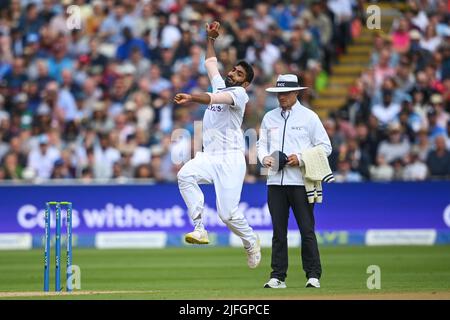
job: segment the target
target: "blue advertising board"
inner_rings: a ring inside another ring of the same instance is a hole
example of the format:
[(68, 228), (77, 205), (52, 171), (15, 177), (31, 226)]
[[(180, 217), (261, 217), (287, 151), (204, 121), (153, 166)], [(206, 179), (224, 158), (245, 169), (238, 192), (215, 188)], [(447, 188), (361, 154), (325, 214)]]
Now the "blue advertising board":
[[(73, 232), (80, 236), (88, 237), (100, 232), (163, 232), (169, 235), (180, 234), (192, 230), (192, 225), (182, 198), (176, 184), (133, 185), (113, 184), (109, 185), (72, 185), (0, 186), (0, 234), (23, 233), (39, 236), (43, 234), (45, 201), (71, 201), (73, 205)], [(344, 242), (352, 243), (347, 238), (358, 237), (363, 238), (368, 230), (434, 230), (436, 239), (441, 239), (445, 243), (450, 229), (450, 182), (437, 182), (405, 183), (366, 183), (324, 184), (324, 203), (315, 205), (316, 228), (320, 236), (332, 238), (341, 236), (347, 239)], [(270, 233), (272, 226), (267, 204), (267, 188), (265, 184), (244, 184), (239, 209), (244, 213), (253, 229)], [(205, 195), (205, 211), (203, 217), (206, 228), (211, 232), (220, 234), (228, 231), (216, 212), (214, 187), (205, 184), (202, 188)], [(298, 229), (292, 214), (289, 223), (289, 228), (294, 234)]]

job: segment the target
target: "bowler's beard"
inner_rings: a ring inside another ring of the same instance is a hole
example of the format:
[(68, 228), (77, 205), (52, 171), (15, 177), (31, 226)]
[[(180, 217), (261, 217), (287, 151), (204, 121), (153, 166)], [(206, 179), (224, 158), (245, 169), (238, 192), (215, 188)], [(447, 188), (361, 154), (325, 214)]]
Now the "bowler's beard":
[(232, 82), (232, 80), (227, 76), (225, 79), (225, 84), (227, 88), (230, 87), (238, 86), (242, 86), (243, 82)]

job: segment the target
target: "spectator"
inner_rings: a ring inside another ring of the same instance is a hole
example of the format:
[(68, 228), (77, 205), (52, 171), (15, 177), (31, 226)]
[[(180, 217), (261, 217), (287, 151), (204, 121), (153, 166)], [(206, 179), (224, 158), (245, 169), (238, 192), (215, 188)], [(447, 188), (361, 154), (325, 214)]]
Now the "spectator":
[(62, 82), (62, 74), (63, 70), (67, 70), (74, 71), (74, 61), (67, 55), (66, 40), (63, 36), (59, 36), (52, 49), (53, 55), (49, 60), (48, 64), (49, 68), (49, 76), (56, 80), (61, 84)]
[[(61, 75), (62, 77), (62, 85), (59, 91), (57, 104), (58, 110), (60, 117), (60, 121), (65, 122), (74, 120), (76, 115), (77, 109), (78, 109), (76, 103), (75, 98), (72, 91), (71, 91), (73, 83), (72, 82), (72, 72), (69, 70), (63, 70)], [(77, 88), (76, 90), (81, 90)]]
[[(374, 144), (369, 135), (369, 129), (365, 123), (358, 123), (356, 126), (356, 138), (357, 144), (360, 149), (361, 154), (364, 155), (365, 160), (368, 165), (374, 162), (375, 157), (377, 148), (377, 144)], [(369, 177), (363, 173), (364, 177), (368, 179)]]
[(136, 169), (134, 177), (140, 179), (147, 179), (152, 177), (150, 167), (146, 164), (140, 164)]
[(12, 52), (15, 57), (23, 57), (25, 53), (24, 50), (24, 43), (23, 38), (24, 40), (24, 35), (21, 30), (17, 27), (13, 27), (15, 28), (12, 28), (10, 33), (11, 41), (11, 50)]
[(114, 117), (114, 125), (115, 123), (113, 130), (117, 133), (119, 140), (120, 145), (121, 144), (125, 142), (128, 138), (128, 136), (133, 135), (134, 135), (136, 130), (135, 125), (131, 122), (129, 120), (125, 114), (126, 113), (121, 113)]
[(94, 175), (92, 169), (88, 167), (84, 168), (83, 167), (81, 174), (81, 181), (85, 183), (89, 183), (93, 181), (94, 179)]
[(445, 137), (442, 135), (440, 135), (435, 138), (435, 149), (429, 153), (426, 161), (429, 169), (431, 177), (436, 178), (441, 177), (445, 177), (450, 175), (450, 153), (448, 149), (447, 149)]
[(63, 161), (61, 159), (57, 159), (54, 164), (53, 170), (50, 178), (53, 179), (66, 179), (71, 178), (68, 171), (67, 171)]
[(161, 76), (161, 70), (159, 66), (155, 64), (152, 64), (150, 68), (149, 79), (149, 89), (150, 93), (156, 96), (160, 94), (162, 90), (169, 89), (171, 86), (170, 81), (166, 79)]
[(450, 45), (447, 41), (441, 48), (442, 54), (442, 58), (441, 71), (440, 69), (442, 79), (445, 80), (450, 78)]
[(105, 18), (105, 10), (103, 2), (100, 0), (95, 0), (93, 1), (92, 2), (92, 9), (91, 13), (86, 19), (85, 25), (86, 31), (86, 33), (90, 36), (95, 34), (99, 32), (100, 27), (102, 24)]
[(161, 48), (176, 48), (182, 37), (180, 29), (176, 26), (177, 22), (176, 16), (170, 16), (170, 17), (166, 14), (160, 14), (159, 19), (159, 27), (160, 33), (158, 36), (158, 41), (159, 39), (158, 46)]
[(409, 138), (410, 142), (414, 142), (416, 134), (422, 127), (425, 127), (425, 123), (419, 114), (415, 112), (412, 103), (411, 97), (406, 95), (402, 102), (402, 108), (398, 118), (398, 120), (407, 134)]
[(371, 160), (372, 163), (375, 163), (376, 159), (377, 152), (380, 142), (386, 138), (386, 134), (384, 130), (380, 127), (377, 118), (372, 115), (370, 115), (367, 127), (368, 132), (367, 134), (367, 138), (365, 139), (364, 140), (367, 145), (367, 148), (370, 150)]
[(414, 2), (416, 1), (412, 1), (410, 2), (409, 3), (409, 11), (406, 13), (410, 13), (410, 19), (412, 24), (417, 27), (422, 31), (424, 31), (429, 21), (427, 15), (423, 9), (418, 7), (418, 3)]
[(348, 99), (345, 104), (345, 105), (340, 108), (348, 115), (350, 121), (353, 125), (359, 122), (364, 121), (368, 121), (370, 113), (370, 99), (364, 94), (363, 90), (362, 83), (360, 83), (352, 87), (350, 87)]
[(116, 53), (116, 59), (123, 61), (129, 59), (134, 49), (135, 50), (139, 50), (142, 56), (148, 56), (148, 51), (147, 47), (145, 43), (142, 39), (136, 38), (133, 37), (132, 31), (130, 27), (125, 26), (122, 31), (123, 42), (118, 47)]
[(392, 39), (393, 47), (395, 51), (401, 54), (409, 51), (410, 45), (410, 37), (409, 28), (410, 30), (409, 22), (406, 18), (402, 18), (399, 22), (397, 30), (392, 34)]
[(162, 91), (159, 97), (154, 101), (155, 113), (155, 118), (159, 125), (159, 129), (164, 133), (170, 133), (173, 128), (173, 107), (171, 91), (167, 89)]
[(148, 59), (145, 59), (142, 52), (140, 48), (136, 47), (131, 48), (131, 53), (129, 58), (127, 62), (132, 65), (136, 71), (134, 75), (135, 80), (139, 79), (148, 74), (151, 65)]
[(19, 21), (19, 23), (18, 27), (24, 34), (28, 34), (32, 33), (35, 34), (39, 33), (39, 31), (43, 23), (43, 22), (39, 14), (38, 8), (36, 3), (32, 3), (27, 4), (24, 15), (23, 15)]
[(349, 139), (354, 138), (356, 134), (354, 126), (350, 123), (348, 115), (345, 111), (341, 109), (337, 112), (335, 116), (334, 115), (336, 122), (336, 129), (345, 139)]
[(384, 80), (388, 77), (393, 77), (395, 74), (395, 64), (393, 67), (390, 63), (391, 55), (392, 54), (389, 50), (388, 48), (383, 48), (380, 53), (380, 57), (377, 65), (374, 66), (374, 70), (373, 73), (375, 88), (380, 88)]
[(360, 182), (363, 180), (362, 179), (361, 175), (357, 172), (353, 171), (350, 164), (350, 161), (346, 159), (343, 159), (338, 161), (338, 165), (337, 166), (338, 170), (334, 173), (335, 181), (338, 182)]
[(256, 6), (256, 13), (254, 18), (255, 22), (255, 29), (264, 34), (268, 31), (270, 25), (274, 22), (273, 18), (269, 15), (268, 10), (269, 12), (269, 7), (267, 3), (257, 3)]
[(403, 159), (397, 158), (392, 162), (393, 174), (392, 180), (395, 181), (399, 181), (403, 180), (404, 172), (404, 163)]
[(371, 180), (374, 181), (390, 181), (393, 179), (394, 175), (394, 170), (392, 166), (388, 164), (383, 155), (381, 153), (379, 156), (378, 154), (376, 161), (376, 165), (373, 165), (369, 168)]
[[(254, 63), (257, 61), (261, 61), (264, 71), (266, 75), (272, 74), (273, 70), (273, 64), (281, 57), (281, 53), (278, 48), (268, 41), (268, 39), (257, 34), (255, 35), (254, 44), (248, 47), (246, 54), (245, 60), (250, 63)], [(300, 33), (296, 33), (296, 35), (291, 37), (292, 48), (286, 51), (290, 52), (294, 55), (300, 51), (301, 35)], [(302, 56), (295, 56), (293, 59), (289, 60), (292, 63), (299, 63)]]
[(6, 83), (8, 87), (10, 95), (12, 96), (19, 93), (22, 88), (23, 85), (28, 79), (27, 75), (26, 75), (24, 66), (25, 62), (23, 58), (21, 57), (16, 57), (13, 62), (12, 69), (10, 73), (8, 73), (5, 77)]
[(99, 39), (95, 37), (92, 37), (89, 43), (89, 53), (88, 55), (91, 68), (91, 72), (93, 72), (94, 68), (98, 68), (101, 74), (102, 73), (106, 67), (107, 63), (108, 63), (108, 59), (105, 55), (100, 52), (99, 51)]
[(408, 98), (408, 94), (400, 90), (397, 85), (396, 78), (394, 77), (388, 77), (384, 79), (380, 88), (375, 88), (374, 94), (371, 98), (371, 102), (372, 106), (378, 105), (383, 103), (383, 93), (384, 91), (392, 93), (392, 102), (395, 104), (402, 104), (403, 100)]
[[(256, 31), (253, 21), (253, 17), (249, 14), (245, 12), (241, 14), (239, 11), (235, 11), (229, 14), (230, 18), (226, 20), (224, 27), (228, 30), (229, 34), (233, 37), (232, 45), (236, 51), (236, 55), (237, 59), (244, 59), (248, 48), (252, 43), (251, 39), (253, 35)], [(239, 24), (237, 22), (241, 16), (243, 23)]]
[(426, 26), (425, 34), (424, 38), (420, 41), (420, 46), (424, 49), (429, 51), (430, 52), (435, 52), (441, 43), (442, 39), (437, 35), (436, 30), (436, 26), (432, 24)]
[(39, 13), (39, 17), (43, 22), (44, 23), (49, 23), (52, 17), (56, 14), (56, 10), (54, 8), (53, 4), (51, 0), (43, 0), (42, 3), (42, 7), (40, 12)]
[(163, 47), (161, 50), (161, 54), (160, 59), (156, 62), (159, 66), (161, 71), (161, 76), (166, 79), (170, 78), (174, 70), (175, 57), (174, 54), (174, 49), (173, 49), (169, 47)]
[(329, 119), (324, 122), (324, 127), (330, 139), (332, 147), (332, 152), (329, 158), (330, 166), (333, 171), (335, 171), (337, 167), (337, 159), (340, 147), (344, 142), (345, 138), (341, 133), (337, 132), (336, 131), (336, 124), (334, 120), (330, 119)]
[(407, 159), (407, 164), (403, 172), (403, 180), (408, 181), (422, 181), (426, 179), (428, 173), (428, 169), (425, 163), (420, 160), (419, 156), (419, 152), (417, 149), (413, 149), (409, 155)]
[(438, 115), (435, 109), (431, 108), (428, 111), (427, 115), (428, 123), (428, 128), (429, 136), (430, 140), (434, 141), (437, 136), (444, 135), (446, 131), (445, 130), (445, 129), (438, 124)]
[(351, 38), (351, 32), (352, 6), (350, 0), (329, 0), (328, 3), (328, 8), (333, 12), (334, 16), (334, 23), (335, 31), (337, 42), (341, 51), (345, 53)]
[(421, 45), (422, 35), (418, 30), (414, 29), (409, 32), (410, 42), (408, 55), (410, 55), (416, 71), (423, 70), (431, 58), (430, 52), (422, 47)]
[(58, 35), (67, 36), (69, 35), (71, 31), (67, 26), (67, 22), (70, 16), (69, 10), (67, 10), (70, 5), (72, 4), (72, 0), (63, 0), (61, 4), (62, 4), (62, 8), (60, 8), (59, 12), (52, 17), (48, 25), (49, 25), (50, 29), (53, 33)]
[(127, 26), (130, 30), (134, 30), (135, 23), (133, 19), (128, 15), (127, 15), (125, 7), (122, 1), (115, 1), (113, 9), (107, 17), (103, 20), (99, 30), (99, 36), (103, 39), (108, 43), (118, 46), (123, 40), (122, 32)]
[(192, 43), (193, 43), (192, 35), (190, 30), (183, 30), (182, 33), (182, 37), (180, 41), (180, 43), (177, 47), (174, 55), (176, 60), (183, 59), (189, 59), (190, 57), (190, 50), (193, 45)]
[(102, 133), (99, 137), (99, 142), (94, 148), (94, 154), (93, 152), (94, 160), (94, 168), (93, 172), (96, 179), (111, 179), (113, 172), (113, 164), (120, 160), (120, 152), (116, 148), (112, 147), (109, 135), (106, 133)]
[(84, 101), (86, 116), (91, 117), (93, 109), (93, 106), (102, 98), (103, 92), (98, 86), (98, 85), (93, 77), (87, 77), (84, 81), (82, 87), (82, 93), (84, 96), (83, 102)]
[(27, 148), (26, 142), (22, 139), (20, 135), (16, 135), (11, 137), (9, 143), (9, 151), (10, 153), (14, 153), (17, 159), (18, 165), (20, 167), (24, 168), (27, 164), (28, 159), (27, 154), (28, 151)]
[(139, 16), (136, 22), (136, 30), (137, 34), (142, 35), (149, 31), (150, 30), (155, 30), (157, 27), (158, 23), (158, 19), (156, 15), (155, 9), (151, 2), (144, 2), (142, 5), (142, 12), (141, 16)]
[(429, 110), (429, 106), (426, 100), (425, 94), (426, 94), (423, 90), (419, 90), (416, 88), (411, 91), (411, 93), (413, 100), (413, 104), (414, 112), (418, 114), (421, 118), (423, 124), (424, 122), (424, 127), (428, 126), (427, 118), (427, 114)]
[(393, 50), (392, 42), (392, 38), (388, 35), (381, 32), (375, 32), (374, 35), (374, 47), (371, 55), (370, 64), (371, 67), (376, 67), (379, 63), (382, 52), (386, 50), (390, 52), (389, 66), (395, 68), (398, 64), (400, 58), (398, 53)]
[[(397, 87), (399, 91), (403, 97), (412, 90), (415, 81), (410, 62), (408, 58), (402, 58), (399, 63), (399, 64), (396, 69), (396, 75), (394, 76), (394, 80), (397, 85)], [(409, 97), (411, 97), (410, 94)]]
[(11, 48), (11, 38), (1, 32), (0, 35), (0, 79), (3, 79), (11, 70), (11, 64), (13, 60), (13, 54)]
[(55, 162), (60, 156), (60, 151), (53, 146), (49, 145), (49, 140), (47, 135), (44, 134), (39, 137), (39, 145), (31, 150), (28, 157), (28, 167), (33, 169), (36, 173), (36, 177), (43, 179), (49, 179), (51, 176)]
[(8, 180), (20, 180), (22, 177), (22, 172), (23, 168), (20, 165), (16, 154), (11, 152), (11, 153), (6, 154), (3, 158), (3, 164), (2, 168), (4, 172), (4, 176), (3, 179)]
[(149, 140), (147, 135), (145, 131), (141, 130), (137, 130), (136, 134), (129, 137), (127, 143), (129, 145), (135, 146), (131, 158), (131, 165), (136, 167), (142, 164), (149, 164), (151, 161), (151, 152), (149, 146)]
[(347, 141), (347, 143), (342, 144), (339, 150), (338, 156), (340, 160), (344, 159), (350, 163), (350, 167), (351, 171), (355, 172), (362, 176), (369, 178), (369, 173), (370, 155), (362, 150), (360, 148), (357, 139), (353, 138)]
[(86, 54), (89, 53), (89, 43), (88, 39), (84, 34), (83, 32), (78, 29), (73, 29), (71, 33), (71, 39), (68, 45), (68, 55), (76, 59), (76, 58)]
[(428, 130), (425, 128), (421, 128), (417, 134), (416, 137), (415, 145), (414, 146), (419, 154), (419, 159), (423, 162), (425, 162), (428, 154), (431, 148), (430, 145), (430, 141), (428, 135)]
[(55, 79), (49, 76), (48, 61), (44, 59), (38, 59), (29, 69), (29, 74), (31, 79), (37, 81), (39, 91), (43, 91), (48, 83)]
[(385, 46), (385, 38), (384, 38), (382, 33), (380, 32), (376, 32), (373, 36), (373, 49), (371, 55), (370, 62), (370, 66), (373, 67), (378, 64), (380, 56), (382, 50)]
[(394, 103), (392, 100), (393, 93), (392, 90), (385, 89), (382, 93), (383, 99), (381, 104), (375, 105), (373, 106), (372, 113), (379, 121), (380, 125), (385, 126), (395, 120), (398, 115), (400, 111), (400, 106), (398, 103)]
[(271, 15), (276, 22), (282, 29), (282, 30), (287, 31), (291, 30), (291, 28), (300, 10), (299, 6), (295, 6), (293, 3), (291, 6), (285, 6), (281, 3), (277, 3), (276, 5), (272, 7), (271, 11)]
[(447, 124), (450, 119), (450, 115), (449, 114), (444, 108), (443, 100), (442, 95), (438, 94), (433, 94), (430, 99), (431, 106), (434, 110), (436, 113), (436, 125), (442, 128), (445, 128)]
[(316, 44), (320, 46), (324, 51), (323, 58), (324, 70), (329, 74), (331, 70), (331, 63), (332, 59), (333, 49), (330, 45), (333, 33), (332, 21), (324, 12), (322, 5), (320, 1), (313, 1), (311, 5), (311, 9), (305, 9), (301, 15), (303, 18), (308, 15), (309, 19), (309, 25), (311, 29), (311, 32), (314, 36)]
[(391, 163), (397, 159), (402, 159), (409, 153), (410, 149), (410, 144), (407, 138), (402, 135), (401, 128), (398, 123), (392, 123), (388, 129), (388, 139), (380, 143), (378, 150), (377, 155), (380, 156), (380, 154), (387, 163)]
[(109, 117), (108, 116), (107, 111), (107, 107), (106, 102), (98, 102), (94, 104), (93, 109), (93, 113), (91, 121), (91, 126), (95, 131), (100, 132), (108, 132), (112, 130), (114, 126), (114, 124), (113, 120)]
[(74, 153), (72, 149), (66, 148), (61, 152), (61, 156), (60, 160), (62, 163), (63, 171), (64, 175), (66, 178), (70, 178), (72, 179), (76, 177), (76, 166), (77, 164), (75, 158)]

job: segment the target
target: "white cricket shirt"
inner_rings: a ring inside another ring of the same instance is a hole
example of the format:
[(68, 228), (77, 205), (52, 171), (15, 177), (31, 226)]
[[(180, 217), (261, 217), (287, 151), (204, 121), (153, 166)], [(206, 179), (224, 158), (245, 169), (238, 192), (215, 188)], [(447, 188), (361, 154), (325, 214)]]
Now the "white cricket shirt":
[[(259, 139), (257, 144), (258, 154), (258, 159), (263, 163), (263, 158), (270, 155), (275, 151), (282, 151), (288, 156), (295, 154), (300, 161), (301, 158), (300, 153), (307, 149), (320, 145), (324, 148), (326, 154), (329, 156), (332, 150), (330, 140), (317, 114), (311, 110), (303, 106), (297, 101), (289, 111), (282, 112), (282, 108), (278, 107), (270, 111), (264, 116), (261, 126)], [(279, 171), (268, 170), (267, 185), (304, 185), (304, 181), (301, 172), (300, 167), (292, 167), (286, 165), (283, 170)]]
[(239, 86), (226, 88), (224, 81), (219, 74), (211, 78), (213, 93), (222, 92), (226, 91), (230, 93), (234, 102), (234, 105), (220, 104), (213, 104), (208, 106), (203, 118), (203, 151), (209, 153), (224, 153), (237, 150), (244, 151), (244, 145), (243, 134), (241, 128), (246, 104), (249, 99), (245, 89)]

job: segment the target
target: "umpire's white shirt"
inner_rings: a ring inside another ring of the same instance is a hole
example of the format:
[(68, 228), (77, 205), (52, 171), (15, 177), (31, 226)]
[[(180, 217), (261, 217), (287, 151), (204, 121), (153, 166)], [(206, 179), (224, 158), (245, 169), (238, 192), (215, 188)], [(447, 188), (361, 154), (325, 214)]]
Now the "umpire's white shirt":
[[(284, 112), (281, 106), (268, 112), (263, 118), (260, 131), (260, 136), (257, 144), (258, 154), (258, 159), (263, 163), (263, 158), (270, 155), (275, 151), (282, 151), (288, 156), (295, 153), (299, 159), (301, 158), (300, 153), (307, 149), (314, 147), (318, 145), (322, 145), (327, 155), (331, 155), (331, 142), (317, 114), (311, 110), (301, 105), (298, 100), (291, 109)], [(303, 177), (301, 173), (300, 167), (292, 167), (286, 165), (283, 170), (279, 171), (268, 170), (268, 174), (267, 185), (304, 185)]]
[(226, 91), (230, 93), (234, 103), (233, 105), (221, 104), (213, 104), (208, 106), (203, 118), (203, 142), (204, 152), (209, 153), (226, 153), (230, 151), (244, 151), (244, 145), (243, 134), (241, 128), (245, 110), (245, 106), (249, 99), (245, 89), (239, 86), (226, 88), (225, 83), (219, 74), (211, 78), (213, 93), (222, 92)]

